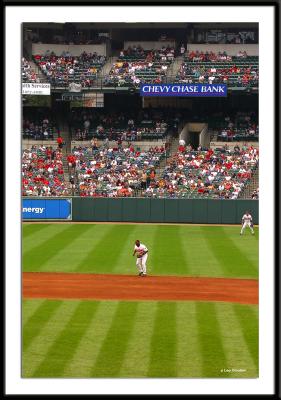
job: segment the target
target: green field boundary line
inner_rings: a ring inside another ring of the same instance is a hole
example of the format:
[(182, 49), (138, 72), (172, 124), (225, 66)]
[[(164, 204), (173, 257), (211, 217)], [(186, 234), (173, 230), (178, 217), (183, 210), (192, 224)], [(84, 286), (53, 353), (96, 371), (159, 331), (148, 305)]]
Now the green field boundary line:
[[(50, 272), (42, 271), (24, 271), (21, 273), (25, 276), (40, 275), (48, 277), (53, 275), (54, 277), (59, 276), (63, 280), (65, 276), (71, 278), (71, 276), (75, 275), (78, 277), (86, 279), (92, 277), (106, 277), (106, 278), (110, 277), (115, 278), (123, 277), (132, 278), (137, 276), (133, 274), (128, 274), (98, 273), (87, 273), (74, 271), (68, 272), (58, 272), (54, 271)], [(181, 280), (184, 279), (204, 280), (239, 281), (250, 281), (257, 282), (260, 280), (257, 278), (226, 277), (218, 276), (200, 276), (192, 275), (194, 276), (186, 275), (169, 275), (151, 274), (150, 277), (164, 279), (169, 279), (169, 278)]]
[[(53, 220), (47, 221), (43, 221), (40, 220), (36, 221), (22, 221), (23, 225), (36, 224), (88, 224), (99, 225), (97, 224), (104, 225), (158, 225), (163, 225), (170, 226), (174, 225), (179, 226), (210, 226), (208, 227), (217, 226), (223, 226), (230, 227), (241, 226), (241, 224), (205, 224), (199, 223), (201, 224), (191, 223), (166, 223), (150, 222), (152, 223), (144, 222), (111, 222), (89, 221), (51, 221)], [(259, 227), (259, 225), (255, 223), (254, 227)]]

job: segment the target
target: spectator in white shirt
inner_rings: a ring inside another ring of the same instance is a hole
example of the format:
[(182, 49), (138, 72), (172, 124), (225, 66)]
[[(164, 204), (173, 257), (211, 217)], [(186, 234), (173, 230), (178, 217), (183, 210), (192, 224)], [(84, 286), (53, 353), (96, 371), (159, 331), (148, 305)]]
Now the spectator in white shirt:
[(180, 50), (181, 56), (183, 56), (185, 52), (185, 49), (184, 44), (182, 44)]
[(84, 127), (85, 129), (89, 129), (90, 125), (90, 122), (87, 118), (84, 122)]

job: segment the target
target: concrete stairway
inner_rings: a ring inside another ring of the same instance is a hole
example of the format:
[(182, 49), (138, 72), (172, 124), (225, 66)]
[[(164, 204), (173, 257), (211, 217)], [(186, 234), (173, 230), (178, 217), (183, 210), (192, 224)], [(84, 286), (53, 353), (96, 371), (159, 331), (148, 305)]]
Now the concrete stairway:
[(30, 60), (28, 60), (29, 64), (30, 64), (33, 71), (35, 71), (36, 75), (39, 77), (40, 81), (40, 82), (44, 83), (48, 83), (48, 79), (47, 78), (41, 70), (35, 63), (34, 61)]
[(111, 71), (112, 66), (116, 61), (119, 58), (116, 56), (112, 57), (110, 57), (106, 64), (103, 67), (100, 73), (100, 76), (103, 77), (104, 77), (109, 74), (110, 69)]
[(183, 56), (179, 56), (177, 57), (176, 57), (167, 70), (167, 77), (169, 77), (169, 82), (170, 80), (170, 78), (175, 78), (183, 61)]
[(162, 175), (165, 168), (168, 162), (174, 155), (177, 151), (178, 147), (178, 138), (171, 138), (169, 150), (168, 157), (165, 158), (161, 160), (159, 166), (156, 170), (156, 175), (158, 178)]
[(63, 140), (64, 144), (62, 148), (63, 157), (62, 160), (63, 162), (64, 178), (67, 183), (67, 186), (70, 187), (70, 183), (69, 180), (71, 175), (68, 164), (67, 160), (67, 156), (71, 153), (71, 138), (68, 124), (62, 119), (61, 118), (58, 122), (58, 126), (60, 131), (60, 134)]

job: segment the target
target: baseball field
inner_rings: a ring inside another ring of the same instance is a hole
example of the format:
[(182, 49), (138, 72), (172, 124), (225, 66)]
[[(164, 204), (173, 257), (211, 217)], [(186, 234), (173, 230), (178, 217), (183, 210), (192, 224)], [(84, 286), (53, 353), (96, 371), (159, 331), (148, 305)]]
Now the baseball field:
[[(169, 377), (198, 378), (206, 377), (239, 378), (258, 377), (258, 227), (253, 237), (248, 230), (240, 237), (240, 226), (217, 226), (142, 224), (48, 223), (23, 223), (22, 238), (22, 295), (22, 377), (60, 377), (92, 378), (96, 377), (137, 378)], [(136, 238), (149, 248), (147, 277), (139, 277), (132, 254)]]

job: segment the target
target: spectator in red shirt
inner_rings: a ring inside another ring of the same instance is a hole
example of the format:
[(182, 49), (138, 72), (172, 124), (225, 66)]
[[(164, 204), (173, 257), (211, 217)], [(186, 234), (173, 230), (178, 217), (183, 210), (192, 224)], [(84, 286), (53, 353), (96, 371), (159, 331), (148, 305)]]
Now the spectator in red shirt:
[(61, 150), (63, 146), (63, 140), (61, 136), (58, 136), (57, 141), (58, 146)]

